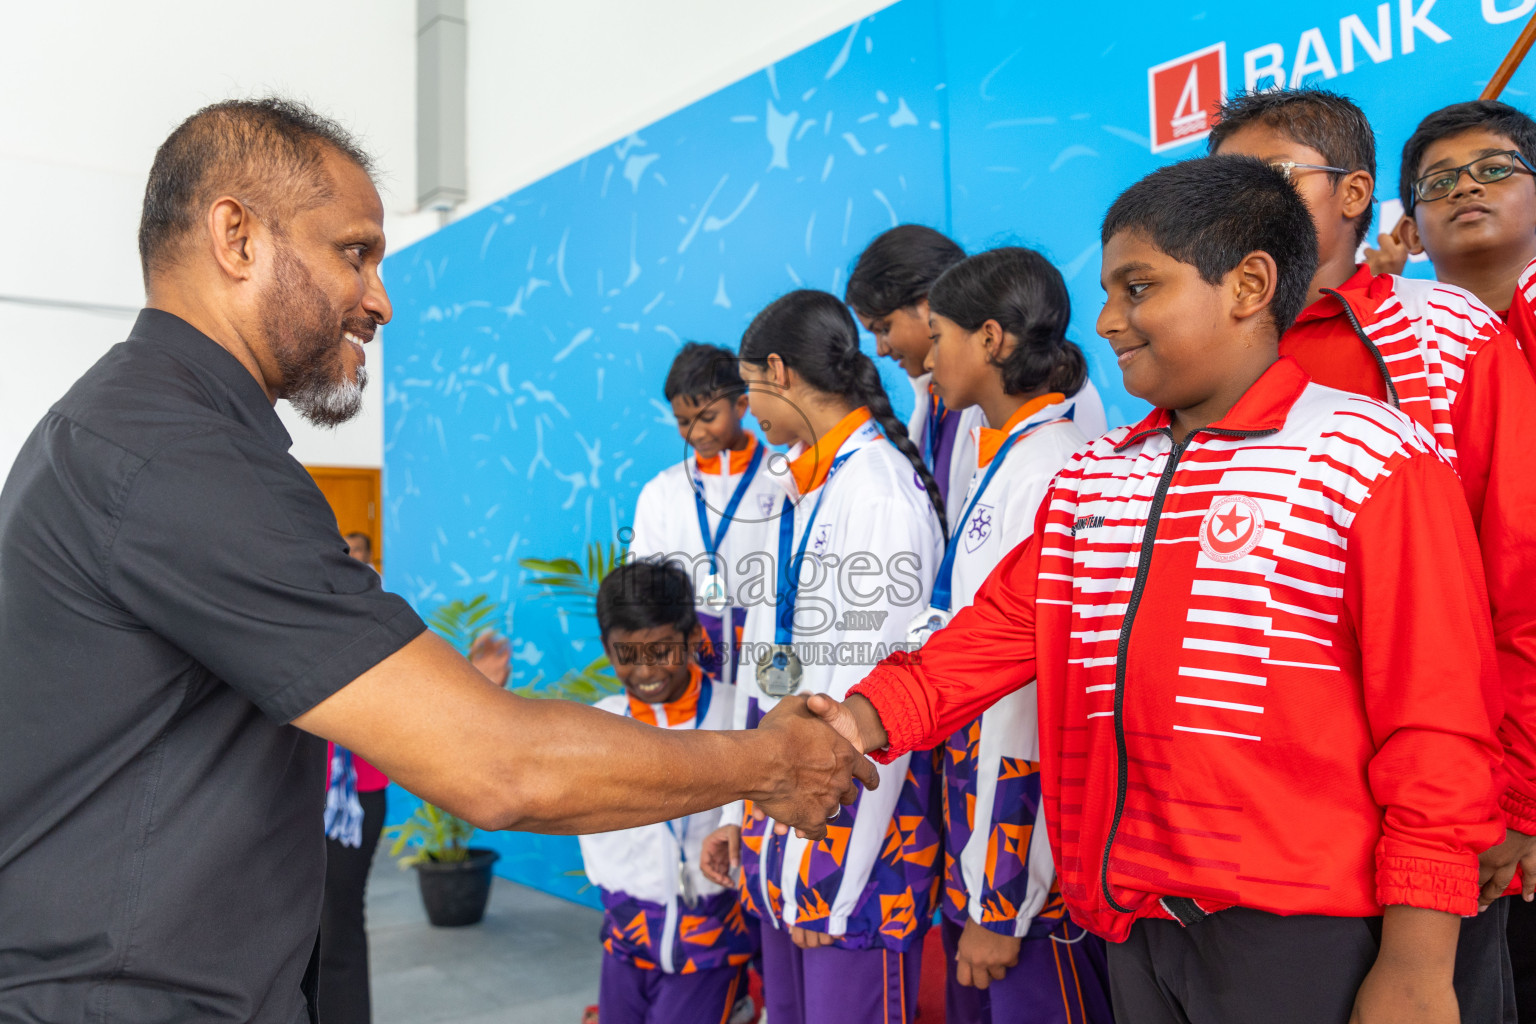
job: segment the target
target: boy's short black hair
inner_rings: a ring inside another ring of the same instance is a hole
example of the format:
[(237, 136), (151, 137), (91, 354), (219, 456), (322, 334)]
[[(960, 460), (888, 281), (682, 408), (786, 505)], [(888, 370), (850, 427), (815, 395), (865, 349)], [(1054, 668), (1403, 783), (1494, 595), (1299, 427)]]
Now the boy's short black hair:
[(596, 613), (602, 638), (606, 641), (613, 630), (633, 632), (671, 625), (686, 639), (698, 625), (693, 587), (687, 573), (675, 563), (638, 560), (620, 565), (605, 576), (599, 586), (596, 599)]
[(1530, 166), (1536, 166), (1536, 120), (1512, 106), (1496, 100), (1479, 100), (1448, 105), (1426, 116), (1419, 124), (1404, 146), (1400, 168), (1399, 194), (1405, 210), (1412, 210), (1415, 204), (1412, 185), (1419, 176), (1418, 168), (1428, 147), (1435, 142), (1471, 130), (1480, 129), (1509, 138)]
[(745, 393), (745, 385), (740, 375), (738, 355), (724, 346), (687, 342), (673, 360), (664, 384), (664, 395), (669, 402), (678, 397), (688, 398), (697, 403), (702, 403), (722, 395), (739, 395)]
[[(1225, 140), (1248, 125), (1258, 123), (1281, 132), (1296, 142), (1316, 150), (1329, 165), (1344, 168), (1346, 172), (1366, 171), (1376, 178), (1376, 153), (1374, 132), (1363, 110), (1350, 99), (1324, 89), (1304, 88), (1256, 91), (1239, 94), (1224, 103), (1208, 139), (1208, 152), (1214, 154)], [(1365, 239), (1374, 211), (1369, 208), (1356, 218), (1356, 245)], [(1340, 174), (1330, 174), (1334, 187), (1339, 184)]]
[(1136, 232), (1169, 257), (1195, 267), (1205, 282), (1216, 285), (1252, 251), (1266, 251), (1277, 264), (1277, 281), (1269, 312), (1278, 333), (1284, 333), (1305, 306), (1318, 262), (1316, 232), (1305, 202), (1285, 177), (1254, 157), (1217, 156), (1195, 159), (1163, 167), (1131, 186), (1116, 199), (1102, 222), (1101, 243), (1122, 232)]
[(943, 233), (922, 225), (904, 224), (890, 229), (875, 238), (858, 257), (845, 290), (844, 301), (864, 317), (882, 317), (923, 300), (933, 285), (944, 272), (965, 258), (965, 251)]

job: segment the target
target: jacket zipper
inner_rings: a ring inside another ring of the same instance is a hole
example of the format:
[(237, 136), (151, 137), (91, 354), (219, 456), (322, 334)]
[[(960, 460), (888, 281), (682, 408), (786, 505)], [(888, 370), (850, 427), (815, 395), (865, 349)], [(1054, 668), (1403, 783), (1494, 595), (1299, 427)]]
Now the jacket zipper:
[[(1101, 867), (1101, 891), (1111, 910), (1130, 914), (1132, 910), (1119, 904), (1110, 891), (1108, 873), (1113, 846), (1123, 814), (1128, 786), (1128, 756), (1123, 717), (1123, 709), (1128, 650), (1133, 626), (1150, 569), (1157, 529), (1168, 490), (1181, 457), (1200, 433), (1221, 437), (1244, 439), (1273, 434), (1274, 430), (1241, 431), (1206, 428), (1195, 429), (1181, 442), (1174, 443), (1154, 493), (1145, 525), (1136, 574), (1119, 637), (1117, 654), (1114, 705), (1114, 720), (1117, 757), (1117, 785), (1114, 814), (1106, 841)], [(1165, 427), (1154, 432), (1172, 437), (1171, 429)]]
[(1397, 392), (1384, 358), (1374, 342), (1365, 331), (1352, 308), (1338, 291), (1331, 289), (1321, 289), (1322, 293), (1332, 296), (1340, 303), (1345, 315), (1356, 335), (1366, 347), (1375, 361), (1385, 386), (1389, 404), (1394, 408), (1400, 408)]

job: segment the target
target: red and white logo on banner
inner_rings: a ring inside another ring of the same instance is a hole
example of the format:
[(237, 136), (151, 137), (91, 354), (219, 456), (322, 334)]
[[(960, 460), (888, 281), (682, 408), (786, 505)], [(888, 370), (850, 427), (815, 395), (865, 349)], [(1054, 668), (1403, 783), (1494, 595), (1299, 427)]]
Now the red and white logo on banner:
[(1216, 119), (1216, 113), (1226, 94), (1225, 42), (1219, 43), (1150, 68), (1148, 74), (1152, 153), (1156, 153), (1206, 137)]
[(1215, 498), (1200, 528), (1199, 541), (1202, 552), (1210, 559), (1222, 563), (1236, 561), (1251, 552), (1261, 539), (1265, 529), (1264, 513), (1258, 502), (1248, 495), (1231, 495)]

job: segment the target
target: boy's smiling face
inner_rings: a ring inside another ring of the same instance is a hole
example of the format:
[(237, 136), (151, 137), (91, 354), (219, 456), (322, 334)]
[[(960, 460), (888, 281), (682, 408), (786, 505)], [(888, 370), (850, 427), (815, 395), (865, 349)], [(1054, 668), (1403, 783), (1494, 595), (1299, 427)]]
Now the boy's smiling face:
[[(1517, 159), (1514, 173), (1504, 180), (1487, 184), (1474, 181), (1469, 173), (1462, 171), (1452, 193), (1444, 199), (1415, 203), (1413, 215), (1404, 228), (1404, 239), (1412, 252), (1427, 251), (1437, 266), (1482, 254), (1496, 256), (1512, 250), (1527, 251), (1536, 236), (1536, 180)], [(1414, 179), (1435, 171), (1459, 167), (1499, 152), (1519, 150), (1511, 138), (1482, 129), (1473, 129), (1432, 142), (1425, 150)]]
[(748, 397), (744, 394), (732, 398), (723, 396), (702, 401), (690, 396), (679, 395), (670, 401), (680, 436), (695, 450), (699, 459), (707, 462), (718, 457), (722, 451), (734, 448), (741, 440), (743, 435), (741, 420), (748, 408)]
[(1160, 408), (1186, 414), (1181, 418), (1198, 426), (1219, 420), (1274, 358), (1278, 341), (1266, 315), (1267, 339), (1252, 317), (1263, 312), (1273, 288), (1273, 262), (1265, 253), (1252, 254), (1215, 285), (1205, 282), (1196, 267), (1170, 257), (1137, 232), (1123, 231), (1113, 235), (1103, 249), (1101, 281), (1107, 296), (1097, 321), (1097, 331), (1114, 349), (1127, 392)]
[(694, 648), (702, 639), (702, 630), (696, 629), (693, 637), (686, 637), (672, 624), (638, 630), (611, 629), (602, 642), (617, 677), (632, 697), (649, 704), (665, 704), (679, 699), (686, 693), (690, 682)]

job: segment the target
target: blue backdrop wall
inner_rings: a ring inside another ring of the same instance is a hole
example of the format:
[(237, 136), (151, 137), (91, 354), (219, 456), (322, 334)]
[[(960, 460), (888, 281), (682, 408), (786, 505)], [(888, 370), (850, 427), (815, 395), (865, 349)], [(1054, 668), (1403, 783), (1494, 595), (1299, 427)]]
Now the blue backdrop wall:
[[(775, 296), (800, 285), (840, 292), (849, 266), (870, 237), (899, 222), (921, 222), (949, 232), (970, 252), (1013, 240), (1045, 250), (1062, 269), (1073, 292), (1075, 335), (1086, 351), (1113, 424), (1140, 416), (1092, 327), (1099, 306), (1097, 222), (1116, 193), (1159, 164), (1204, 153), (1199, 140), (1157, 148), (1189, 80), (1179, 58), (1210, 50), (1193, 105), (1208, 105), (1221, 87), (1206, 72), (1221, 70), (1227, 91), (1306, 82), (1341, 90), (1363, 105), (1378, 129), (1381, 200), (1395, 197), (1397, 152), (1419, 118), (1439, 105), (1476, 96), (1536, 0), (1303, 0), (1264, 9), (1199, 3), (1050, 5), (981, 0), (903, 0), (446, 228), (385, 261), (396, 317), (387, 330), (385, 484), (386, 582), (426, 613), (446, 600), (489, 594), (514, 645), (515, 684), (541, 686), (599, 654), (593, 620), (540, 598), (516, 560), (577, 555), (589, 541), (611, 541), (630, 518), (640, 485), (684, 452), (660, 389), (671, 357), (683, 339), (734, 345), (753, 314)], [(590, 904), (574, 840), (506, 833), (481, 838), (502, 851), (501, 874)], [(882, 369), (899, 413), (910, 407), (911, 393), (892, 363)], [(1504, 98), (1525, 107), (1532, 72), (1522, 71)], [(1173, 63), (1155, 99), (1149, 72)], [(397, 791), (391, 820), (407, 814), (413, 802)]]

